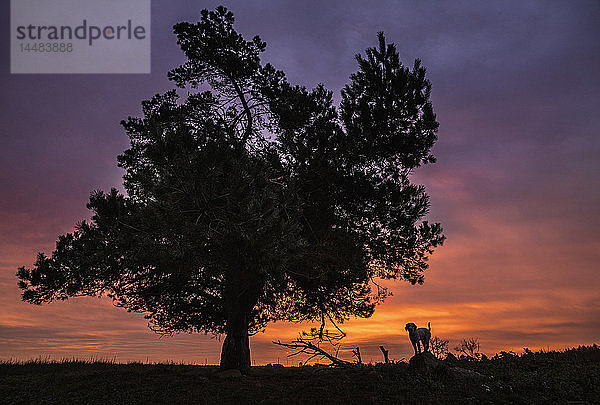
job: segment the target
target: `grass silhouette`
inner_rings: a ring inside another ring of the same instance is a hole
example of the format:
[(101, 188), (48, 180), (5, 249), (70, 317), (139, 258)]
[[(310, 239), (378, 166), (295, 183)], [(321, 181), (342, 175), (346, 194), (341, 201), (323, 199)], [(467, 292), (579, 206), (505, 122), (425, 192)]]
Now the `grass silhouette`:
[(117, 363), (113, 360), (93, 359), (89, 360), (67, 359), (57, 361), (41, 358), (23, 362), (11, 360), (0, 362), (0, 403), (84, 403), (88, 404), (187, 403), (201, 404), (232, 403), (434, 403), (600, 403), (600, 347), (593, 345), (558, 351), (526, 351), (522, 355), (504, 351), (488, 359), (479, 360), (459, 359), (444, 362), (434, 369), (418, 372), (410, 368), (407, 363), (365, 365), (348, 368), (334, 368), (322, 366), (288, 367), (261, 366), (252, 368), (247, 376), (232, 378), (219, 377), (218, 366), (202, 366), (171, 363), (167, 364)]

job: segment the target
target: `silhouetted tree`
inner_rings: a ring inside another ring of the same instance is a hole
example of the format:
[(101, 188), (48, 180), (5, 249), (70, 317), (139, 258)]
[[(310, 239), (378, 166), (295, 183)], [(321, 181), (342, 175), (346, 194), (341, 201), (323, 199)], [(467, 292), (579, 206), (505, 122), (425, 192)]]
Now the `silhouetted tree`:
[(17, 272), (23, 300), (36, 304), (77, 296), (108, 294), (117, 306), (145, 314), (151, 328), (159, 333), (196, 332), (225, 334), (221, 358), (221, 367), (244, 369), (250, 366), (249, 335), (263, 329), (268, 322), (278, 320), (340, 323), (352, 316), (369, 317), (387, 292), (373, 283), (374, 278), (405, 280), (422, 284), (428, 256), (444, 239), (440, 225), (421, 221), (430, 206), (424, 187), (412, 184), (408, 175), (422, 164), (435, 162), (430, 150), (435, 141), (438, 124), (429, 100), (430, 84), (418, 59), (411, 70), (402, 66), (393, 43), (388, 45), (380, 32), (378, 48), (367, 49), (365, 58), (356, 56), (360, 68), (343, 90), (339, 114), (332, 102), (332, 94), (321, 85), (312, 90), (289, 84), (283, 72), (259, 61), (266, 44), (257, 36), (248, 42), (233, 29), (234, 15), (221, 6), (214, 11), (203, 10), (199, 23), (177, 23), (173, 29), (188, 61), (169, 72), (169, 78), (192, 93), (182, 102), (174, 89), (143, 102), (143, 118), (130, 118), (122, 122), (132, 146), (117, 158), (124, 171), (125, 196), (114, 190), (93, 192), (87, 206), (93, 213), (91, 220), (78, 223), (74, 232), (59, 237), (51, 257), (40, 253), (32, 269), (21, 267)]
[(448, 354), (449, 350), (449, 340), (443, 339), (437, 336), (433, 336), (430, 340), (429, 344), (430, 350), (435, 357), (439, 359), (444, 358)]
[(477, 360), (481, 359), (482, 355), (479, 350), (480, 350), (480, 345), (479, 338), (475, 337), (476, 338), (472, 338), (462, 339), (461, 343), (453, 349), (458, 352), (461, 358), (465, 358)]

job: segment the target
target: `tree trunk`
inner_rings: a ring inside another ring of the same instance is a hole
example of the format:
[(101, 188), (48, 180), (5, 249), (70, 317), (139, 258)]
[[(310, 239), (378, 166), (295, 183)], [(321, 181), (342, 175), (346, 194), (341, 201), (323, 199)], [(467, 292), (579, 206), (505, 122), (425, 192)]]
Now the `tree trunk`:
[(249, 342), (248, 328), (249, 324), (249, 312), (238, 306), (229, 310), (226, 328), (227, 334), (222, 346), (220, 366), (222, 370), (233, 369), (237, 369), (243, 372), (248, 370), (251, 364)]
[(234, 256), (234, 260), (225, 279), (224, 297), (224, 308), (227, 314), (226, 328), (226, 336), (222, 348), (220, 366), (222, 370), (236, 369), (244, 373), (248, 371), (251, 365), (248, 328), (251, 323), (252, 312), (264, 288), (264, 279), (256, 270), (247, 266), (245, 256), (238, 257)]
[(389, 350), (387, 350), (383, 347), (385, 346), (380, 346), (380, 350), (381, 350), (384, 356), (385, 364), (389, 364)]

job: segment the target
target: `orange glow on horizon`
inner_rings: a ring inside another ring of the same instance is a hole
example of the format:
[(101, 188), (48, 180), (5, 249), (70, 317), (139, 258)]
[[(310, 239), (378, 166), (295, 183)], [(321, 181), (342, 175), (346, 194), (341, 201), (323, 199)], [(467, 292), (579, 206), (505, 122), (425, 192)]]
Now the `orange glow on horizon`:
[[(439, 255), (433, 257), (431, 270), (423, 286), (414, 286), (401, 282), (385, 282), (392, 287), (394, 295), (377, 308), (373, 316), (367, 319), (353, 319), (340, 325), (347, 334), (340, 351), (340, 357), (351, 360), (350, 349), (360, 345), (364, 360), (380, 361), (379, 344), (389, 348), (392, 359), (407, 359), (413, 354), (404, 326), (408, 322), (414, 322), (421, 328), (431, 321), (432, 335), (450, 340), (450, 349), (454, 348), (462, 338), (476, 337), (480, 339), (482, 353), (492, 355), (502, 350), (522, 351), (525, 346), (531, 349), (563, 349), (570, 346), (597, 343), (593, 338), (597, 321), (589, 323), (592, 314), (585, 310), (598, 301), (597, 293), (591, 290), (574, 292), (574, 288), (566, 285), (550, 290), (538, 290), (533, 286), (516, 284), (507, 290), (477, 288), (477, 278), (472, 284), (456, 283), (453, 275), (462, 271), (447, 267), (444, 260), (452, 261), (464, 251), (464, 246), (452, 253), (452, 246), (442, 248)], [(3, 329), (1, 358), (25, 359), (38, 357), (59, 359), (72, 357), (114, 359), (118, 361), (180, 361), (199, 364), (217, 364), (220, 356), (220, 342), (213, 337), (198, 334), (190, 335), (184, 334), (161, 338), (147, 329), (146, 322), (140, 314), (128, 313), (120, 308), (114, 308), (108, 298), (80, 298), (39, 306), (33, 306), (20, 301), (14, 273), (4, 266), (0, 286), (10, 293), (1, 297), (0, 325)], [(272, 344), (273, 340), (289, 341), (298, 336), (299, 331), (309, 329), (310, 325), (277, 322), (268, 326), (265, 333), (259, 333), (251, 338), (252, 354), (255, 364), (265, 364), (284, 360), (289, 352)], [(571, 324), (579, 324), (590, 329), (582, 331), (581, 336), (589, 336), (590, 340), (575, 339), (569, 329)], [(286, 364), (296, 364), (299, 359), (288, 359)]]

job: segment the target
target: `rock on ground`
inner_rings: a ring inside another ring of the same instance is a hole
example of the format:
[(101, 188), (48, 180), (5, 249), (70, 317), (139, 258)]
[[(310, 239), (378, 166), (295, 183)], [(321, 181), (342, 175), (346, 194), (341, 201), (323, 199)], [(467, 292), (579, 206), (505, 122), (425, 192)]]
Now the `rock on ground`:
[(434, 368), (440, 364), (440, 360), (437, 359), (432, 353), (428, 352), (423, 352), (417, 354), (410, 358), (409, 363), (411, 367), (418, 370), (422, 370)]

